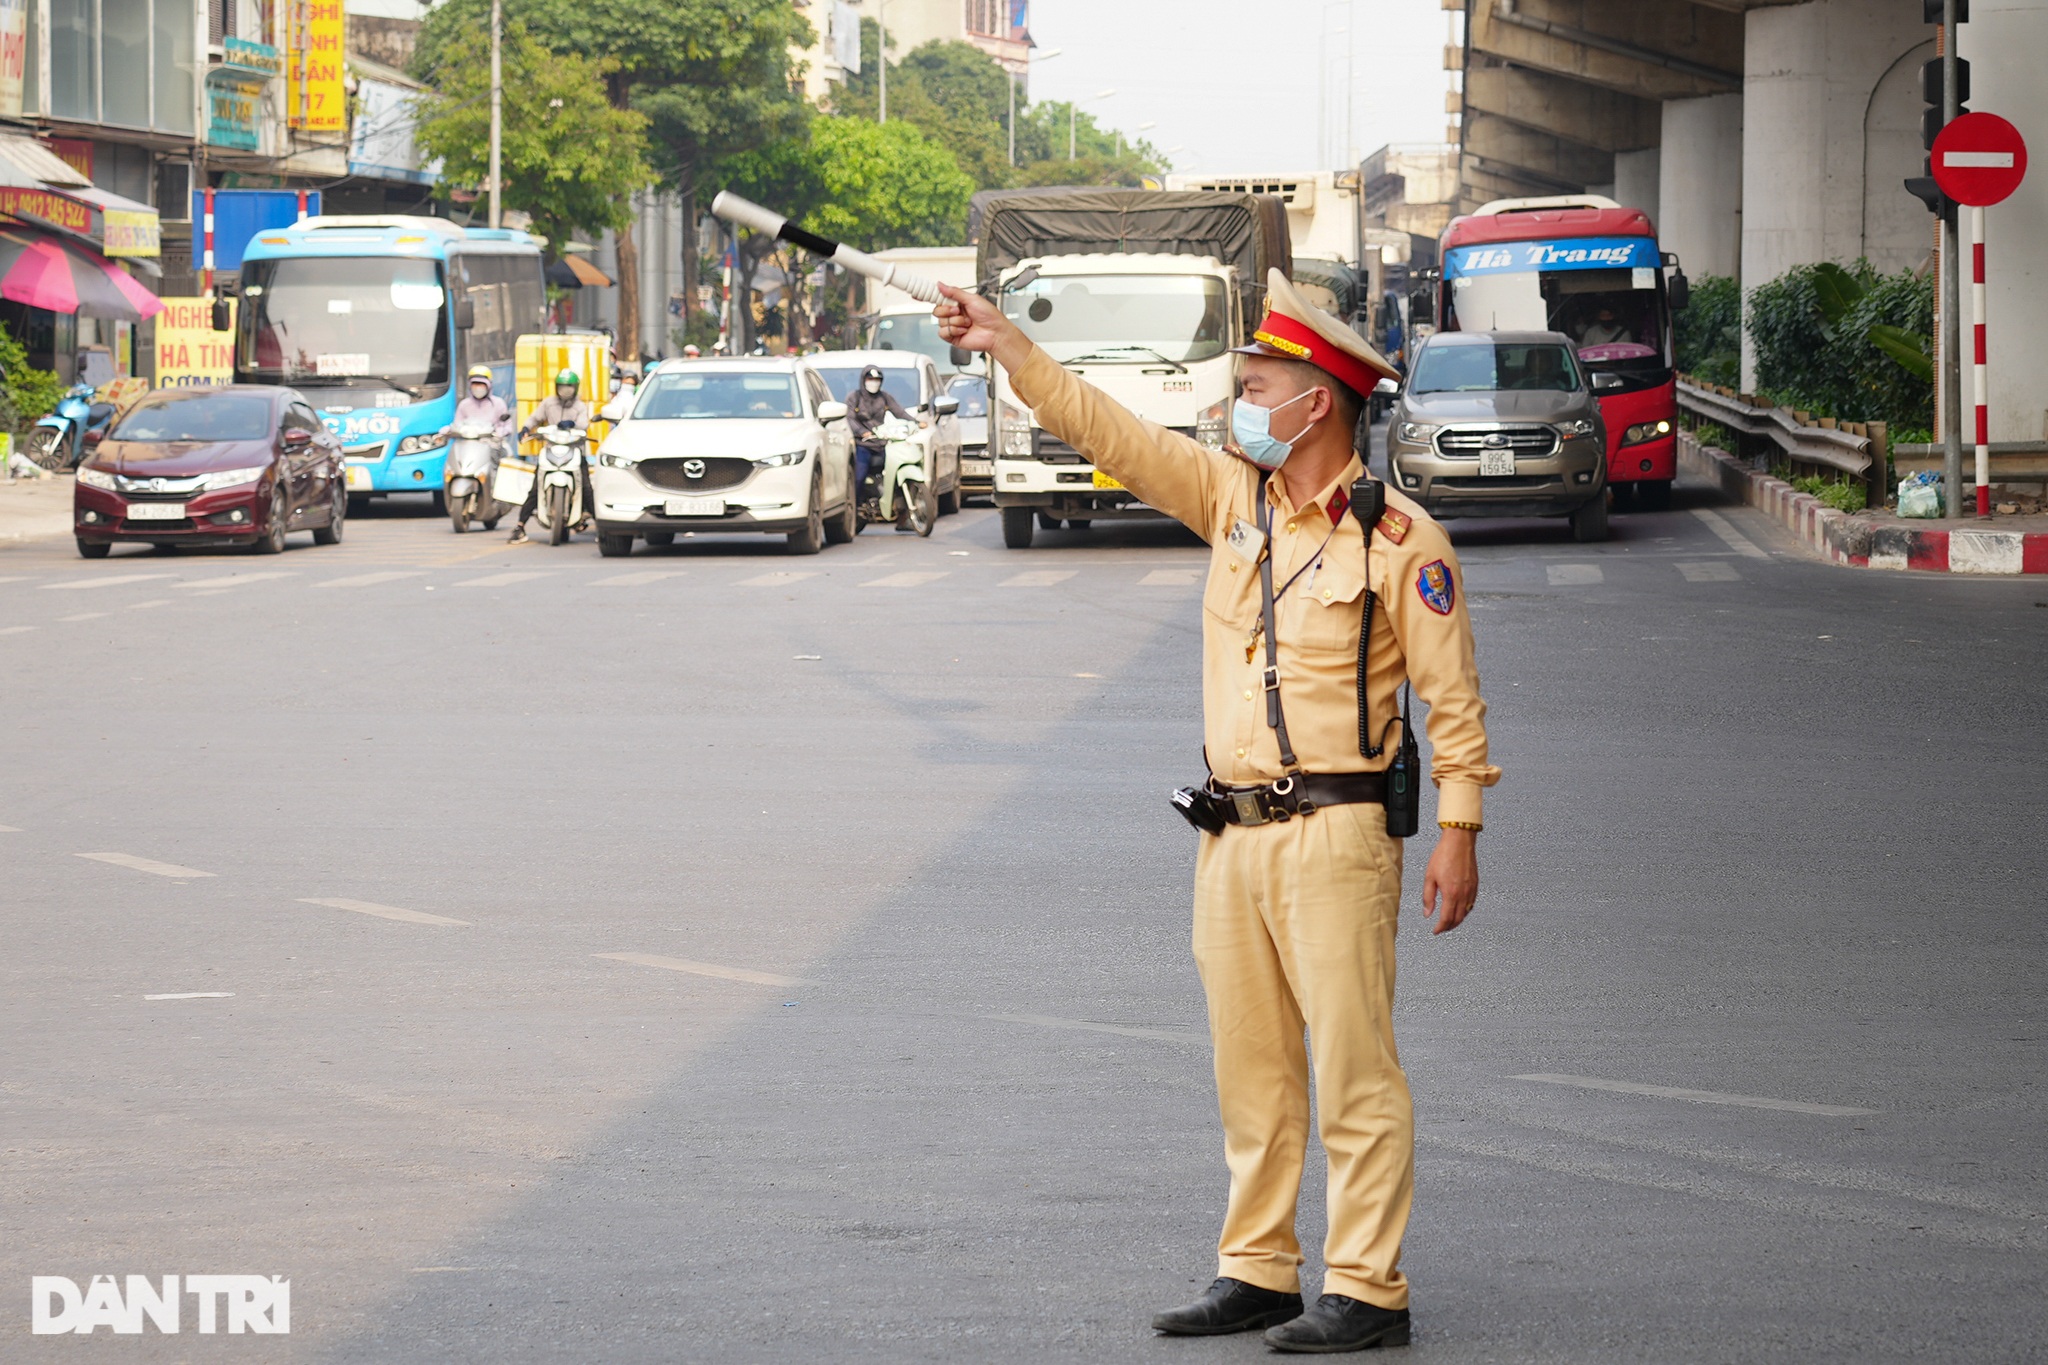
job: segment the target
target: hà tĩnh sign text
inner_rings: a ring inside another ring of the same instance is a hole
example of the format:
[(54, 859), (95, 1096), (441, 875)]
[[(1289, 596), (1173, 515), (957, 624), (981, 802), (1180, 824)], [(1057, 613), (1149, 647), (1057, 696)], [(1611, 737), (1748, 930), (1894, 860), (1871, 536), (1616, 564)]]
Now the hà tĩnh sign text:
[[(156, 386), (163, 388), (224, 386), (232, 382), (234, 331), (216, 332), (212, 326), (212, 304), (207, 298), (164, 297), (164, 310), (155, 319)], [(231, 316), (239, 301), (229, 300)]]

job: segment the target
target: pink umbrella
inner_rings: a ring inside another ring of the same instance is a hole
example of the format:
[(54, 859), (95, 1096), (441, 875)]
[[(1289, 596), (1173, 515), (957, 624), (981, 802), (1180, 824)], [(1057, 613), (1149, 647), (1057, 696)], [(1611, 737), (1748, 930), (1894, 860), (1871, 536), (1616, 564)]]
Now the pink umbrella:
[(138, 323), (163, 309), (162, 301), (98, 253), (79, 243), (20, 229), (0, 228), (0, 297), (53, 312), (82, 314)]

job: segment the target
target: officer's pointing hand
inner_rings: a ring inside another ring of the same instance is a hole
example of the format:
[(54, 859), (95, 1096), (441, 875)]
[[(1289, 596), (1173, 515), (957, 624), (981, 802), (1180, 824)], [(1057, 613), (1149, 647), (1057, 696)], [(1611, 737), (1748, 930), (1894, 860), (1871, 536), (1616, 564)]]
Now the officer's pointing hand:
[(934, 309), (941, 335), (950, 345), (990, 354), (1007, 367), (1014, 368), (1027, 357), (1030, 343), (1020, 330), (1004, 316), (994, 304), (977, 294), (941, 284), (942, 302)]

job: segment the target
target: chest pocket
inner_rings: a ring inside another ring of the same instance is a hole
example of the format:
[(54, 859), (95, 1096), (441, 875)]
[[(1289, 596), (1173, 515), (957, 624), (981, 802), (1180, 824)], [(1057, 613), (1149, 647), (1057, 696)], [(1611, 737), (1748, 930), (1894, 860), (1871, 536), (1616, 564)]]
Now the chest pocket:
[(1260, 600), (1258, 588), (1259, 577), (1255, 565), (1245, 562), (1226, 544), (1219, 543), (1212, 555), (1203, 597), (1205, 614), (1235, 631), (1249, 631), (1259, 613)]
[(1327, 549), (1307, 588), (1298, 583), (1290, 592), (1280, 630), (1283, 643), (1287, 638), (1291, 624), (1297, 641), (1305, 648), (1355, 651), (1367, 580), (1363, 550), (1357, 541), (1340, 539)]

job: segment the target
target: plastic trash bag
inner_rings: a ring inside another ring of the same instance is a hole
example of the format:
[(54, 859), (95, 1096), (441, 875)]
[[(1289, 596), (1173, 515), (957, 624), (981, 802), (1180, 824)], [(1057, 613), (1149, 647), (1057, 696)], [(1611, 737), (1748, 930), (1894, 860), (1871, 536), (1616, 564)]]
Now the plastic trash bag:
[(1897, 515), (1902, 518), (1938, 518), (1943, 515), (1942, 476), (1931, 471), (1923, 471), (1902, 479), (1898, 486), (1898, 498)]

